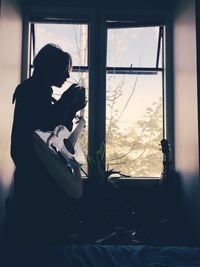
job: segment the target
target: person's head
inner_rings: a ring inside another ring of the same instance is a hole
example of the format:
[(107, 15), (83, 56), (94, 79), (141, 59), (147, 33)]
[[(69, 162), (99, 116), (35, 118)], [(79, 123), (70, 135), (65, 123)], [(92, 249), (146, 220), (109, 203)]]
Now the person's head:
[(70, 54), (66, 52), (63, 51), (58, 45), (52, 44), (47, 44), (40, 50), (34, 59), (33, 64), (34, 69), (34, 73), (39, 75), (43, 77), (50, 85), (55, 85), (53, 86), (61, 87), (65, 80), (70, 77), (69, 72), (71, 71), (72, 65), (72, 59)]

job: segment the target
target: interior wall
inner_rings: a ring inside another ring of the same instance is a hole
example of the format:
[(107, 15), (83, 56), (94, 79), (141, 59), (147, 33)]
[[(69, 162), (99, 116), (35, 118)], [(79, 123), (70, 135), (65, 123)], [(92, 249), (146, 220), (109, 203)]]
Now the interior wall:
[[(197, 42), (197, 77), (198, 93), (198, 101), (200, 104), (200, 92), (199, 94), (200, 88), (200, 1), (196, 0), (196, 26)], [(200, 114), (200, 105), (198, 105), (198, 114)], [(200, 122), (198, 126), (199, 128), (199, 134), (200, 132)], [(199, 145), (199, 152), (200, 150), (200, 143)]]
[(45, 7), (75, 7), (82, 8), (86, 7), (99, 8), (105, 7), (103, 8), (113, 8), (118, 7), (123, 8), (146, 9), (157, 9), (168, 8), (171, 2), (171, 0), (139, 0), (141, 1), (135, 0), (124, 0), (123, 2), (114, 0), (108, 0), (110, 1), (104, 0), (99, 1), (87, 0), (84, 1), (80, 0), (21, 0), (24, 6), (31, 7), (35, 6), (40, 7), (44, 6)]
[(22, 17), (21, 13), (20, 4), (18, 0), (1, 0), (0, 27), (0, 97), (1, 101), (0, 110), (0, 229), (2, 229), (4, 217), (4, 202), (8, 195), (10, 191), (12, 183), (12, 179), (14, 168), (13, 162), (10, 157), (10, 139), (12, 124), (14, 105), (12, 105), (12, 96), (15, 88), (20, 81), (21, 75), (21, 58), (22, 36)]
[(198, 124), (198, 103), (197, 72), (197, 64), (196, 29), (195, 0), (177, 0), (174, 9), (173, 32), (174, 75), (174, 136), (175, 158), (175, 168), (178, 173), (183, 197), (183, 203), (188, 213), (188, 218), (199, 233), (200, 211), (199, 169), (199, 147)]

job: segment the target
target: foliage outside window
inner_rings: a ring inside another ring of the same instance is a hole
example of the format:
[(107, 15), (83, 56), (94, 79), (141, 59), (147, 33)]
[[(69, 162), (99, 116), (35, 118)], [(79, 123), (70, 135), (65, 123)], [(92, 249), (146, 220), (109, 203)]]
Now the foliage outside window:
[(135, 27), (123, 28), (108, 29), (107, 65), (106, 118), (106, 162), (110, 167), (127, 175), (133, 177), (159, 177), (162, 170), (162, 155), (159, 149), (160, 140), (163, 138), (163, 90), (162, 86), (163, 82), (162, 53), (160, 42), (160, 32), (159, 27)]

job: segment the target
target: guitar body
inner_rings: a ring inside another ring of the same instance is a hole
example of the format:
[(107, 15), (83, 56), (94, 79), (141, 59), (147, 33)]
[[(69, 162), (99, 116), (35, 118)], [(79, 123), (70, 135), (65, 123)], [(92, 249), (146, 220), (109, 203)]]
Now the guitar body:
[(48, 138), (48, 146), (54, 150), (56, 152), (60, 152), (64, 157), (68, 161), (71, 163), (72, 161), (76, 162), (80, 165), (83, 165), (85, 162), (85, 157), (81, 148), (79, 144), (77, 143), (73, 145), (70, 141), (69, 138), (71, 134), (68, 129), (64, 126), (61, 125), (61, 126), (56, 127), (53, 133)]
[[(83, 122), (80, 122), (77, 126), (73, 132), (69, 132), (65, 126), (61, 125), (57, 126), (53, 131), (44, 132), (40, 130), (36, 130), (34, 133), (34, 137), (33, 142), (35, 149), (40, 159), (51, 175), (68, 195), (74, 198), (80, 198), (82, 194), (82, 180), (80, 172), (80, 166), (85, 163), (85, 158), (81, 148), (77, 141), (83, 126)], [(79, 135), (74, 135), (78, 132)]]
[[(71, 133), (65, 126), (61, 125), (59, 125), (51, 132), (44, 132), (40, 130), (36, 130), (35, 133), (38, 137), (46, 143), (49, 148), (50, 149), (56, 153), (64, 158), (72, 168), (81, 165), (85, 164), (85, 157), (83, 151), (77, 141), (76, 143), (70, 140), (74, 139), (72, 138), (73, 132)], [(78, 126), (77, 127), (74, 131), (74, 133), (81, 123), (83, 124), (84, 123), (80, 121)]]

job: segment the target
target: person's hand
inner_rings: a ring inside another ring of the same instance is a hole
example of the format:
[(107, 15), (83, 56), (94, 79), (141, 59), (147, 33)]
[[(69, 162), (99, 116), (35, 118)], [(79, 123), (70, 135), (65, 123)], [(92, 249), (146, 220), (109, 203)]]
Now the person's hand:
[(85, 107), (86, 103), (85, 92), (85, 88), (83, 87), (81, 87), (76, 84), (72, 84), (62, 95), (59, 101), (61, 105), (66, 106), (71, 106), (71, 109), (76, 112), (77, 111)]
[(86, 101), (85, 92), (85, 88), (83, 87), (78, 87), (80, 86), (76, 87), (77, 91), (76, 93), (76, 97), (71, 101), (69, 105), (70, 105), (72, 110), (75, 112), (76, 112), (84, 108), (85, 107), (87, 102)]
[(62, 95), (60, 99), (60, 101), (64, 102), (66, 104), (74, 100), (77, 96), (78, 87), (79, 89), (80, 87), (76, 84), (72, 84)]

